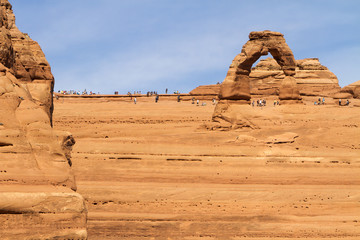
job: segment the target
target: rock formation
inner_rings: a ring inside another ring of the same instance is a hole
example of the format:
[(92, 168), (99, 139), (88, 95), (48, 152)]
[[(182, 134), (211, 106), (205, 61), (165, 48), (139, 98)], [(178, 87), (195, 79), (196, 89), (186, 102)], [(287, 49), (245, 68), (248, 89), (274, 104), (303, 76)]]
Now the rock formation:
[[(340, 91), (340, 87), (336, 75), (330, 71), (327, 67), (322, 65), (317, 58), (305, 58), (307, 59), (295, 60), (296, 64), (295, 74), (294, 77), (301, 96), (327, 96), (331, 97)], [(250, 80), (250, 94), (260, 96), (279, 95), (280, 86), (285, 76), (285, 75), (280, 66), (275, 59), (268, 57), (268, 58), (260, 60), (256, 66), (252, 68), (249, 76)], [(215, 93), (219, 94), (220, 90), (219, 85), (206, 85), (200, 86), (191, 91), (189, 94), (196, 95), (212, 95)], [(356, 83), (355, 83), (341, 89), (344, 91), (352, 94)]]
[(0, 0), (1, 11), (0, 26), (1, 26), (0, 35), (1, 44), (0, 51), (1, 63), (6, 67), (12, 70), (15, 77), (22, 83), (26, 83), (28, 89), (35, 103), (45, 110), (50, 119), (52, 123), (52, 115), (53, 109), (52, 94), (54, 86), (54, 78), (51, 72), (51, 69), (38, 43), (32, 40), (27, 34), (20, 31), (15, 24), (15, 17), (13, 13), (11, 4), (6, 0)]
[(1, 225), (0, 234), (1, 238), (20, 239), (28, 238), (35, 239), (48, 239), (52, 237), (86, 239), (86, 209), (83, 198), (75, 192), (76, 188), (74, 177), (71, 171), (70, 151), (75, 141), (69, 133), (54, 130), (51, 125), (53, 108), (52, 101), (52, 95), (54, 80), (48, 63), (38, 44), (17, 29), (11, 4), (6, 0), (0, 0), (0, 39), (0, 133), (0, 221)]
[[(340, 90), (340, 86), (338, 84), (338, 80), (335, 74), (328, 70), (325, 66), (321, 65), (317, 58), (306, 58), (308, 59), (296, 60), (295, 79), (301, 95), (312, 96), (330, 96)], [(250, 90), (252, 95), (278, 95), (280, 86), (286, 76), (281, 69), (281, 67), (274, 59), (269, 57), (269, 58), (260, 61), (252, 70), (250, 74)]]
[(202, 85), (196, 88), (189, 92), (190, 95), (218, 95), (220, 90), (220, 84), (215, 84), (211, 85)]
[(342, 93), (349, 93), (355, 98), (356, 98), (360, 99), (360, 80), (355, 82), (351, 84), (350, 84), (347, 86), (346, 86), (342, 89), (341, 90)]
[[(265, 31), (261, 32), (251, 32), (249, 36), (250, 40), (244, 45), (240, 54), (236, 56), (231, 65), (227, 75), (224, 81), (221, 85), (219, 96), (220, 99), (233, 100), (243, 100), (248, 101), (251, 99), (250, 92), (250, 76), (252, 65), (263, 55), (267, 55), (269, 51), (281, 67), (282, 70), (287, 78), (284, 79), (283, 89), (280, 88), (280, 92), (279, 96), (281, 100), (301, 100), (300, 96), (296, 88), (297, 84), (293, 85), (296, 65), (294, 57), (291, 50), (286, 43), (282, 34), (277, 32)], [(296, 87), (289, 92), (288, 86)]]
[(250, 103), (251, 96), (250, 89), (250, 76), (252, 65), (263, 55), (267, 55), (269, 51), (279, 65), (285, 76), (281, 83), (279, 91), (279, 98), (282, 102), (291, 103), (301, 102), (301, 98), (294, 75), (295, 75), (296, 63), (292, 52), (281, 33), (268, 31), (251, 32), (249, 36), (249, 41), (244, 45), (240, 54), (236, 56), (229, 68), (227, 75), (220, 88), (219, 101), (215, 109), (211, 120), (219, 126), (212, 126), (211, 129), (226, 129), (233, 129), (245, 127), (254, 127), (246, 116), (234, 106), (240, 103)]

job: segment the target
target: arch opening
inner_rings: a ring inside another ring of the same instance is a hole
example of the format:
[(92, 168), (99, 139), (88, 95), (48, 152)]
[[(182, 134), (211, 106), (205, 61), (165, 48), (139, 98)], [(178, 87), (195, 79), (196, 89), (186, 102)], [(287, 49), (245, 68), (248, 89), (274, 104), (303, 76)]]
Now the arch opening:
[(240, 54), (235, 57), (230, 67), (226, 77), (222, 84), (221, 83), (219, 98), (227, 100), (243, 100), (248, 101), (251, 99), (250, 90), (250, 80), (249, 76), (253, 65), (261, 56), (267, 55), (270, 53), (281, 67), (286, 77), (284, 79), (282, 84), (281, 84), (279, 96), (280, 100), (297, 100), (301, 99), (294, 77), (296, 64), (295, 59), (292, 52), (281, 33), (268, 31), (264, 31), (260, 32), (251, 32), (249, 36), (250, 40), (244, 45)]

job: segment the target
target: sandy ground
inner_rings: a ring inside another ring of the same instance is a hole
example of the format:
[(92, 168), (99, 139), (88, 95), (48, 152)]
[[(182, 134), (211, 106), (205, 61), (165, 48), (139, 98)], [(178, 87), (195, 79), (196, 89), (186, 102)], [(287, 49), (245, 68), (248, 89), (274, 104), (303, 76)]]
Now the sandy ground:
[[(305, 105), (299, 105), (255, 107), (245, 106), (241, 110), (253, 115), (252, 122), (259, 128), (255, 129), (244, 128), (233, 131), (209, 131), (203, 126), (210, 123), (214, 107), (209, 100), (206, 106), (197, 106), (188, 101), (178, 103), (171, 100), (161, 100), (156, 104), (152, 98), (139, 98), (136, 105), (128, 99), (55, 99), (54, 128), (71, 132), (77, 141), (72, 154), (73, 166), (79, 193), (85, 197), (89, 211), (88, 218), (89, 239), (266, 239), (360, 239), (360, 107), (353, 106), (360, 103), (353, 100), (350, 107), (341, 107), (331, 103), (321, 107), (312, 105), (313, 98), (308, 98)], [(296, 137), (291, 141), (269, 145), (268, 140), (282, 134)]]

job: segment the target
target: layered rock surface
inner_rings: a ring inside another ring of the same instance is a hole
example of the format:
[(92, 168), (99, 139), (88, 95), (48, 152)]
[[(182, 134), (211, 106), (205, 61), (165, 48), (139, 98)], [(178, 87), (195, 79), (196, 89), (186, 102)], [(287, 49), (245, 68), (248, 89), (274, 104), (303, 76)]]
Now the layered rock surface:
[[(225, 79), (221, 85), (219, 96), (220, 99), (237, 100), (251, 100), (250, 91), (250, 74), (252, 66), (262, 55), (266, 55), (270, 52), (281, 67), (282, 70), (287, 77), (285, 81), (289, 83), (281, 85), (285, 87), (280, 95), (279, 94), (280, 99), (289, 100), (297, 100), (301, 99), (296, 89), (289, 91), (288, 87), (290, 82), (293, 82), (293, 77), (295, 74), (295, 70), (296, 66), (294, 57), (292, 52), (281, 33), (268, 31), (264, 31), (260, 32), (251, 32), (249, 36), (249, 41), (244, 45), (240, 54), (236, 56), (231, 65)], [(292, 86), (296, 88), (296, 85)]]
[[(216, 106), (213, 116), (213, 121), (219, 123), (221, 128), (230, 124), (233, 129), (236, 125), (237, 119), (242, 119), (246, 116), (243, 116), (239, 113), (233, 114), (231, 105), (246, 103), (244, 104), (250, 103), (251, 95), (250, 74), (252, 69), (252, 65), (263, 55), (270, 53), (281, 67), (281, 69), (285, 77), (281, 82), (279, 89), (279, 99), (288, 103), (296, 103), (301, 102), (301, 98), (294, 75), (295, 75), (296, 63), (292, 52), (281, 33), (269, 31), (264, 31), (260, 32), (252, 32), (248, 35), (250, 40), (243, 46), (241, 53), (236, 56), (231, 64), (227, 75), (220, 88), (219, 97), (220, 101)], [(240, 126), (250, 126), (249, 124), (245, 123)], [(227, 122), (229, 123), (224, 125), (223, 122)]]
[(349, 93), (355, 98), (356, 98), (360, 99), (360, 80), (358, 81), (357, 81), (344, 87), (345, 88), (341, 89), (341, 92), (345, 93)]
[[(341, 90), (336, 75), (333, 73), (325, 66), (320, 63), (318, 58), (305, 58), (307, 59), (296, 60), (296, 68), (294, 77), (301, 95), (306, 96), (331, 96)], [(258, 64), (254, 67), (252, 69), (249, 76), (250, 80), (250, 91), (251, 95), (259, 95), (264, 96), (275, 95), (279, 95), (279, 90), (282, 80), (286, 77), (280, 66), (275, 59), (268, 57), (268, 58), (260, 60)], [(219, 85), (213, 84), (215, 85), (201, 85), (188, 93), (192, 95), (211, 95), (215, 93), (219, 94), (220, 90)], [(353, 94), (356, 86), (360, 85), (360, 80), (343, 88), (341, 91)]]
[(89, 238), (105, 240), (164, 239), (210, 239), (293, 240), (297, 239), (318, 240), (354, 240), (360, 238), (359, 195), (360, 174), (360, 107), (360, 99), (352, 99), (350, 107), (343, 107), (333, 104), (326, 98), (326, 105), (313, 105), (314, 97), (304, 96), (304, 105), (287, 105), (273, 106), (271, 100), (264, 108), (233, 104), (228, 113), (241, 112), (243, 117), (234, 122), (235, 131), (208, 131), (200, 126), (210, 123), (214, 107), (209, 99), (206, 106), (196, 106), (187, 101), (176, 102), (176, 98), (161, 98), (155, 105), (154, 98), (138, 98), (138, 104), (132, 104), (125, 98), (88, 99), (84, 98), (65, 98), (55, 102), (54, 125), (56, 129), (69, 130), (77, 137), (73, 155), (73, 169), (77, 177), (78, 190), (87, 200), (89, 212), (88, 225)]
[(189, 92), (190, 95), (218, 95), (220, 90), (220, 84), (215, 84), (211, 85), (202, 85), (196, 88)]
[[(328, 68), (322, 65), (317, 58), (308, 58), (306, 59), (296, 60), (296, 68), (294, 77), (301, 95), (314, 96), (330, 96), (335, 93), (340, 91), (340, 87), (338, 83), (338, 80), (335, 74), (328, 70)], [(286, 77), (280, 66), (275, 59), (270, 57), (262, 60), (251, 70), (250, 77), (251, 94), (258, 95), (277, 95), (279, 91), (282, 82)]]
[(44, 55), (38, 43), (30, 38), (29, 35), (20, 31), (15, 24), (15, 17), (13, 13), (11, 4), (6, 0), (0, 0), (0, 4), (1, 8), (0, 13), (1, 16), (0, 21), (0, 38), (1, 42), (0, 51), (0, 62), (6, 67), (13, 70), (13, 75), (22, 83), (26, 83), (28, 89), (35, 103), (40, 106), (45, 111), (52, 122), (53, 103), (52, 96), (54, 85), (54, 78), (51, 72), (51, 68)]
[[(59, 237), (82, 239), (86, 238), (86, 210), (83, 198), (75, 192), (76, 188), (75, 180), (70, 168), (71, 164), (70, 152), (76, 140), (67, 132), (54, 130), (51, 125), (53, 108), (52, 95), (54, 80), (48, 63), (38, 44), (17, 29), (11, 4), (6, 0), (0, 0), (0, 36), (1, 40), (0, 45), (0, 154), (0, 221), (4, 227), (0, 228), (0, 236), (6, 239), (21, 239), (30, 238), (37, 239)], [(30, 222), (29, 218), (34, 218)]]

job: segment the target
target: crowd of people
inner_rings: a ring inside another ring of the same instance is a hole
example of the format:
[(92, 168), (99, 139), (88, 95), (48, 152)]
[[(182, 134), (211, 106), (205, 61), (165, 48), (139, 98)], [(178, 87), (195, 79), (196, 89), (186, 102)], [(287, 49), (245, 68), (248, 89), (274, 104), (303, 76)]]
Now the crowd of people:
[[(256, 103), (254, 99), (251, 103), (251, 104), (254, 108), (255, 104), (255, 102), (257, 107), (261, 107), (266, 106), (266, 99), (258, 99), (257, 101), (256, 99)], [(274, 100), (274, 106), (277, 105), (281, 104), (279, 102), (279, 101)]]
[(340, 99), (338, 100), (339, 106), (348, 106), (350, 103), (348, 99), (346, 101), (344, 105), (342, 105), (342, 99)]
[[(58, 90), (57, 94), (68, 95), (99, 95), (100, 93), (96, 93), (92, 91), (87, 92), (86, 88), (84, 91), (70, 90)], [(251, 104), (254, 108), (256, 106), (258, 107), (262, 107), (266, 106), (267, 102), (266, 99), (257, 99), (256, 101), (252, 100)], [(157, 91), (148, 91), (146, 94), (147, 97), (155, 96), (155, 103), (159, 102), (160, 97)], [(142, 95), (141, 91), (134, 91), (133, 94), (129, 91), (127, 94), (134, 102), (136, 105), (137, 101), (136, 95)], [(314, 105), (325, 105), (325, 97), (319, 97), (318, 99), (314, 101)], [(349, 106), (350, 102), (347, 98), (345, 103), (340, 99), (338, 100), (338, 105), (341, 106)], [(179, 91), (177, 90), (178, 91), (174, 91), (175, 96), (177, 93), (177, 102), (180, 102), (182, 100)], [(192, 104), (196, 104), (199, 107), (200, 103), (199, 99), (196, 100), (194, 96), (192, 99)], [(275, 106), (280, 105), (280, 104), (279, 100), (274, 100), (273, 104), (275, 108)], [(212, 104), (214, 105), (216, 104), (216, 100), (214, 97), (212, 100)], [(119, 93), (120, 92), (116, 91), (115, 90), (114, 95), (118, 95)], [(165, 94), (169, 93), (168, 92), (168, 89), (166, 87)], [(205, 106), (206, 104), (204, 101), (201, 105), (201, 106)], [(133, 99), (134, 96), (134, 101)]]
[(325, 105), (325, 98), (323, 97), (324, 98), (319, 97), (317, 101), (314, 101), (314, 105)]
[[(84, 91), (70, 90), (58, 90), (58, 94), (69, 95), (96, 95), (96, 94), (95, 92), (91, 91), (88, 92), (86, 89)], [(101, 94), (98, 92), (97, 94)]]

